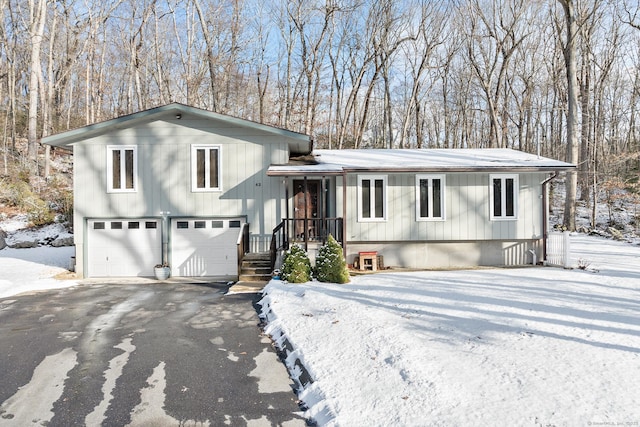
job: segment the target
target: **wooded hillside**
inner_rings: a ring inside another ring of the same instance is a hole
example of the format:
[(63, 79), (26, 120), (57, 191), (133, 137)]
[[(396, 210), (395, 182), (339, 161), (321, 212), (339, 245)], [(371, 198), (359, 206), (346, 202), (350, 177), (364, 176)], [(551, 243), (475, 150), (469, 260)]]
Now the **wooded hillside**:
[[(637, 183), (640, 143), (640, 7), (636, 0), (303, 0), (290, 1), (270, 0), (0, 0), (0, 119), (1, 145), (0, 174), (11, 175), (10, 166), (36, 173), (33, 163), (39, 159), (38, 175), (49, 175), (38, 140), (43, 136), (174, 101), (314, 135), (317, 146), (325, 148), (392, 147), (509, 147), (579, 164), (578, 196), (587, 202), (598, 197), (604, 184), (630, 188)], [(567, 69), (573, 46), (577, 84), (575, 137), (577, 158), (572, 158), (567, 143), (569, 89)], [(569, 9), (574, 27), (569, 27)]]

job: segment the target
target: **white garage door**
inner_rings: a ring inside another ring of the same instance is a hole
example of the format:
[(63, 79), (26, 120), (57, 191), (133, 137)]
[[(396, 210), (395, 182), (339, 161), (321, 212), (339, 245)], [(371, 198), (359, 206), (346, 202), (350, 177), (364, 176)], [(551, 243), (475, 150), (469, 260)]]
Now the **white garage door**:
[(89, 220), (87, 236), (87, 268), (89, 277), (113, 277), (154, 276), (153, 267), (162, 261), (161, 221), (157, 219), (110, 219), (108, 220)]
[(243, 221), (239, 219), (219, 219), (188, 218), (184, 219), (171, 219), (171, 257), (172, 275), (187, 277), (220, 276), (237, 275), (237, 241)]

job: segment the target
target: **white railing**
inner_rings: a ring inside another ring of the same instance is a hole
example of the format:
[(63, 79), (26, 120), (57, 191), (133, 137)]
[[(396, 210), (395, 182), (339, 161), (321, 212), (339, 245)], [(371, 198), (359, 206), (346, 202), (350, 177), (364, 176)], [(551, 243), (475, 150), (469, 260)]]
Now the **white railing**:
[(271, 238), (271, 234), (250, 234), (249, 238), (250, 242), (249, 251), (253, 253), (269, 252), (270, 248)]
[(570, 232), (566, 231), (564, 232), (550, 232), (547, 241), (547, 255), (546, 264), (548, 265), (566, 268), (571, 268), (570, 236)]

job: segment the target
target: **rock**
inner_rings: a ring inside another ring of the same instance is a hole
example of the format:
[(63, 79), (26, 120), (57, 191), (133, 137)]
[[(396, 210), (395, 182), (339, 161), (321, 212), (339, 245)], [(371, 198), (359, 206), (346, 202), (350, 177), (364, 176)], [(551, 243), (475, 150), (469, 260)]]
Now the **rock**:
[(18, 249), (27, 248), (34, 248), (39, 246), (39, 242), (38, 240), (34, 240), (32, 241), (21, 241), (17, 242), (10, 246), (10, 247)]
[(74, 246), (73, 237), (59, 237), (49, 243), (53, 247)]
[(625, 239), (622, 233), (618, 230), (612, 227), (609, 227), (607, 231), (610, 233), (615, 240), (623, 240)]
[[(0, 250), (4, 249), (7, 245), (5, 239), (0, 232)], [(0, 231), (1, 233), (1, 229)]]

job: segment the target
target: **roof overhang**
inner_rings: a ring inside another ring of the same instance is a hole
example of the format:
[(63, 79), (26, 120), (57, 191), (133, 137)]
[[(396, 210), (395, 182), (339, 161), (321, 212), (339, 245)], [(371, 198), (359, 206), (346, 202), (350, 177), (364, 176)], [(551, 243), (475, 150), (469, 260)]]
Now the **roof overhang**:
[(375, 150), (364, 149), (360, 150), (317, 150), (314, 164), (302, 164), (272, 165), (267, 172), (267, 176), (333, 176), (348, 173), (474, 173), (480, 172), (495, 173), (546, 173), (567, 171), (575, 169), (575, 165), (510, 149), (420, 149), (416, 150), (394, 149), (385, 149)]
[(230, 125), (249, 128), (272, 134), (281, 136), (286, 139), (289, 146), (290, 153), (297, 155), (309, 154), (314, 146), (311, 136), (251, 121), (209, 111), (177, 103), (173, 103), (162, 106), (138, 112), (68, 131), (44, 137), (41, 142), (47, 145), (69, 149), (76, 143), (91, 138), (116, 130), (128, 128), (140, 123), (167, 118), (179, 119), (191, 117), (220, 121)]

